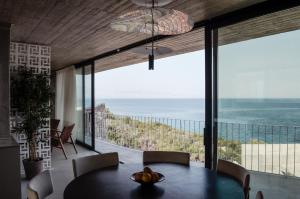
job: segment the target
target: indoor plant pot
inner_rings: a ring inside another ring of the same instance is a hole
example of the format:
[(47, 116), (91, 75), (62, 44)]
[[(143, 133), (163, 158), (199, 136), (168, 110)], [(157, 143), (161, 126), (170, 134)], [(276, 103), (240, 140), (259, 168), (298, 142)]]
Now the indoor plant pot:
[(26, 178), (29, 180), (33, 178), (35, 176), (43, 171), (43, 158), (39, 158), (36, 160), (23, 159), (23, 164), (25, 172)]

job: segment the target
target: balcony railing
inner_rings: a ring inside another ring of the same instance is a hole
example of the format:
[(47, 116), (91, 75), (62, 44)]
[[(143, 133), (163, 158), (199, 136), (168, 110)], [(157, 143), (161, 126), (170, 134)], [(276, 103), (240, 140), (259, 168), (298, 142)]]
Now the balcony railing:
[[(226, 159), (241, 165), (250, 170), (292, 176), (300, 176), (300, 127), (294, 126), (281, 126), (254, 124), (247, 124), (218, 122), (218, 158)], [(203, 132), (205, 121), (184, 120), (165, 118), (117, 115), (109, 113), (95, 112), (95, 133), (96, 139), (100, 139), (115, 144), (134, 149), (143, 150), (162, 150), (187, 152), (191, 154), (191, 160), (204, 162), (204, 153)], [(90, 113), (86, 113), (86, 128), (90, 130)]]
[(204, 121), (181, 120), (164, 118), (160, 118), (137, 116), (125, 116), (112, 114), (96, 113), (95, 116), (95, 134), (96, 138), (108, 141), (115, 144), (134, 149), (143, 150), (179, 151), (190, 153), (192, 161), (204, 161), (204, 154), (203, 135)]
[[(298, 126), (267, 125), (261, 124), (251, 124), (229, 123), (220, 122), (218, 125), (218, 157), (232, 161), (240, 164), (249, 170), (292, 176), (300, 176), (300, 127)], [(236, 147), (229, 147), (230, 144)]]

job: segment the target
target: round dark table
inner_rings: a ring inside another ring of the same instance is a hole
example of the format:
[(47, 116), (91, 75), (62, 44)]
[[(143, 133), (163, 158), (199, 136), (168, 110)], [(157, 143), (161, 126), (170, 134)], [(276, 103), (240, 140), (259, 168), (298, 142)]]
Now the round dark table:
[(83, 175), (75, 179), (69, 183), (64, 192), (64, 198), (67, 199), (145, 199), (212, 199), (243, 199), (244, 197), (243, 190), (240, 184), (234, 180), (226, 176), (221, 175), (207, 169), (199, 167), (186, 166), (174, 164), (156, 164), (146, 165), (154, 171), (162, 173), (166, 178), (164, 181), (157, 183), (153, 186), (143, 186), (131, 180), (130, 177), (134, 172), (142, 171), (144, 166), (141, 164), (121, 164), (116, 167), (109, 167), (105, 169), (91, 172)]

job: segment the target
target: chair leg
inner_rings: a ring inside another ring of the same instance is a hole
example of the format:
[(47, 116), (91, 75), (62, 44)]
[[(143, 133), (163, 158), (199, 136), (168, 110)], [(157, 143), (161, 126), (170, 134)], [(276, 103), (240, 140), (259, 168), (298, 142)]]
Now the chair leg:
[(68, 159), (64, 149), (64, 147), (62, 143), (61, 139), (59, 139), (60, 145), (66, 159)]
[(72, 136), (70, 136), (71, 142), (75, 150), (76, 154), (78, 154), (75, 144), (73, 140)]

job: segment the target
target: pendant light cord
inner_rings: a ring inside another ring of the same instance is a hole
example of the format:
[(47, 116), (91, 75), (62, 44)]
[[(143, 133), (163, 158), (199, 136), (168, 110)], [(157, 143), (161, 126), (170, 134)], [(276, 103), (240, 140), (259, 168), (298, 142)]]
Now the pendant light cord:
[(154, 0), (152, 0), (152, 7), (151, 11), (152, 21), (152, 54), (154, 57), (154, 11), (153, 13), (154, 9)]

